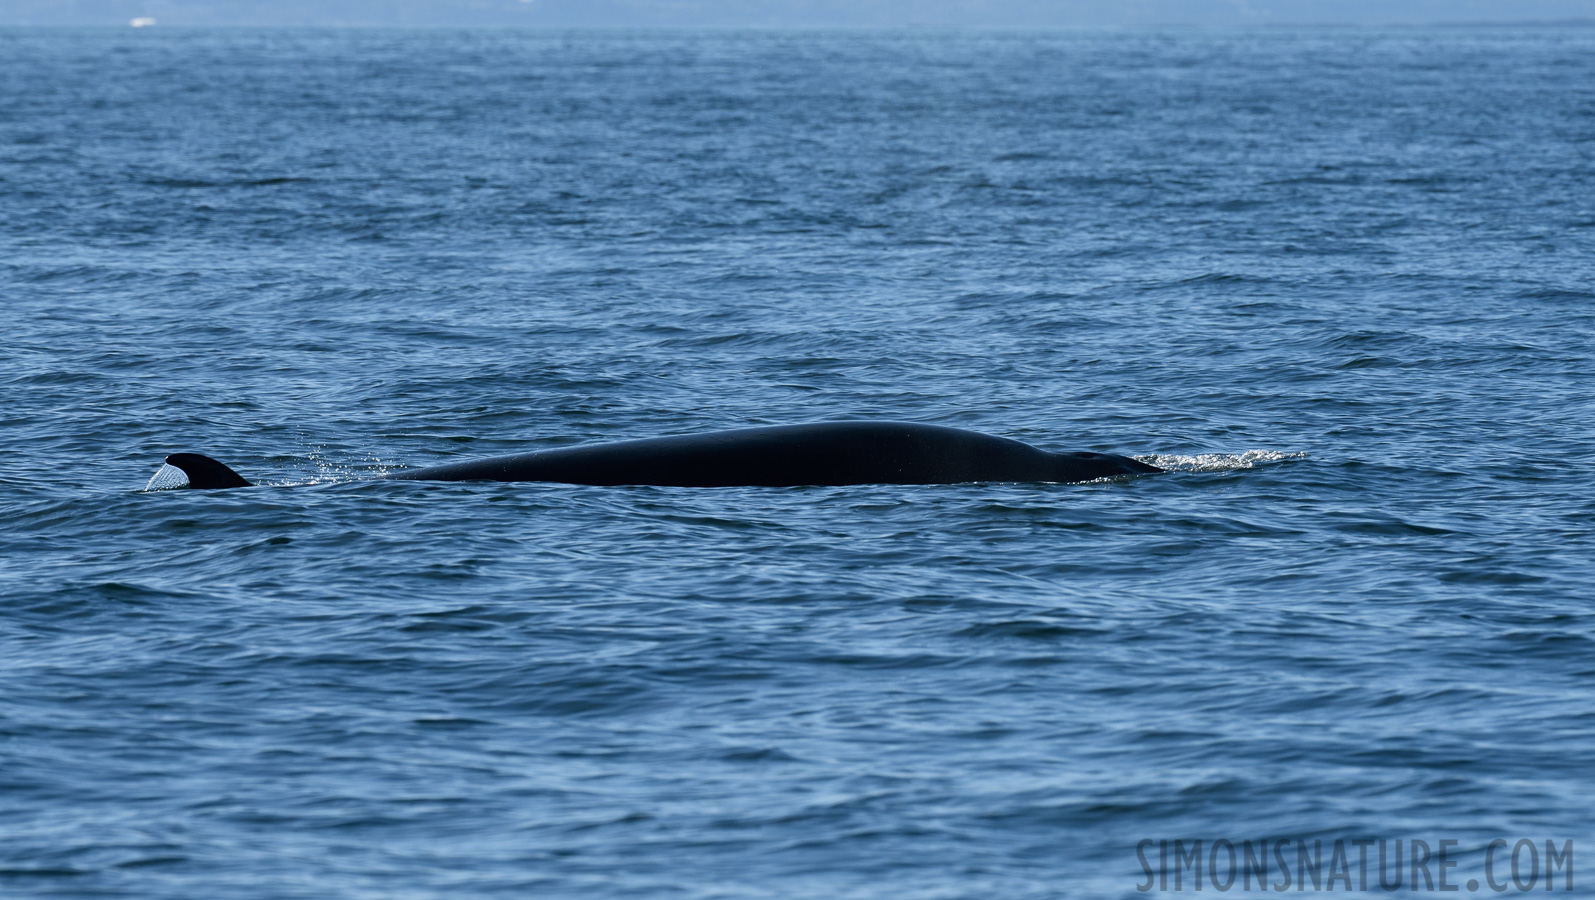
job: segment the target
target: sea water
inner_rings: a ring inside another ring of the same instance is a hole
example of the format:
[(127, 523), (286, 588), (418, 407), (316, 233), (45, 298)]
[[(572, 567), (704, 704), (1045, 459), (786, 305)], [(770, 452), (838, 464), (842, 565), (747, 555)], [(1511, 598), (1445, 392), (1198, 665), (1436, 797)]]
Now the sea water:
[[(1176, 838), (1210, 865), (1247, 840), (1295, 849), (1363, 840), (1450, 845), (1449, 884), (1482, 878), (1490, 840), (1584, 840), (1595, 823), (1595, 31), (1542, 29), (785, 33), (186, 30), (0, 30), (0, 892), (7, 896), (229, 898), (1137, 896)], [(1172, 472), (1104, 483), (710, 489), (369, 481), (389, 470), (587, 442), (854, 417), (967, 427), (1049, 448), (1132, 453)], [(175, 451), (214, 455), (264, 486), (223, 492), (141, 489)]]

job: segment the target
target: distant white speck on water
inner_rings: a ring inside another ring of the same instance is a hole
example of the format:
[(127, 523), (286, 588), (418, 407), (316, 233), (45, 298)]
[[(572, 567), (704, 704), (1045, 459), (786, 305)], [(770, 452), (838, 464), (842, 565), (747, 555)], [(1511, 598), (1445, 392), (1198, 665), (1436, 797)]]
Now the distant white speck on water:
[(141, 28), (156, 25), (156, 19), (152, 17), (135, 17), (129, 21), (130, 27)]

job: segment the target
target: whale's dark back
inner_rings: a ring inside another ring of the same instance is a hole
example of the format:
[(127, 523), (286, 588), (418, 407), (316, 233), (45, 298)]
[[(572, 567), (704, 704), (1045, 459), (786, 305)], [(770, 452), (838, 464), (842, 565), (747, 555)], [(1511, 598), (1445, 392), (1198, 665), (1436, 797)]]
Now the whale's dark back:
[(541, 481), (598, 485), (654, 485), (694, 487), (960, 483), (971, 482), (1068, 482), (1161, 471), (1126, 457), (1094, 453), (1060, 454), (1047, 452), (1021, 442), (943, 426), (894, 422), (830, 422), (757, 428), (573, 447), (431, 467), (398, 473), (388, 477), (411, 480)]

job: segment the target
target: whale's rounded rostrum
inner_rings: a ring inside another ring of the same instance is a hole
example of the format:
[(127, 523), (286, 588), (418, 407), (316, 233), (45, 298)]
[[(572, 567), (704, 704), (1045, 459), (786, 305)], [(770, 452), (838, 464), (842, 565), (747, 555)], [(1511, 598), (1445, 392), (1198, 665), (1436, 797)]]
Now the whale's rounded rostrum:
[[(888, 421), (843, 421), (766, 427), (586, 445), (454, 463), (392, 473), (382, 477), (392, 480), (546, 482), (592, 485), (644, 485), (698, 487), (886, 484), (943, 484), (985, 482), (1076, 482), (1164, 471), (1125, 456), (1087, 452), (1053, 453), (1017, 441), (944, 426)], [(250, 484), (224, 465), (200, 454), (168, 456), (167, 462), (187, 473), (192, 487), (201, 488), (239, 487)]]

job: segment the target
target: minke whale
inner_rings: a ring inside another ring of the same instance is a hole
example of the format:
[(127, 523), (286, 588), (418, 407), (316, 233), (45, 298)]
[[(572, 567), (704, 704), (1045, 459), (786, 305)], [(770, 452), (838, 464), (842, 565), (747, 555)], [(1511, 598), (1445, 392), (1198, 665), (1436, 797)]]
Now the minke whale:
[[(385, 480), (544, 482), (605, 486), (636, 485), (697, 487), (895, 484), (946, 484), (992, 482), (1074, 483), (1113, 477), (1157, 473), (1165, 470), (1125, 456), (1090, 452), (1050, 452), (1015, 440), (944, 426), (894, 421), (839, 421), (753, 428), (582, 445), (397, 471), (378, 476)], [(219, 461), (193, 452), (166, 456), (166, 463), (183, 471), (193, 489), (243, 488), (252, 484)]]

